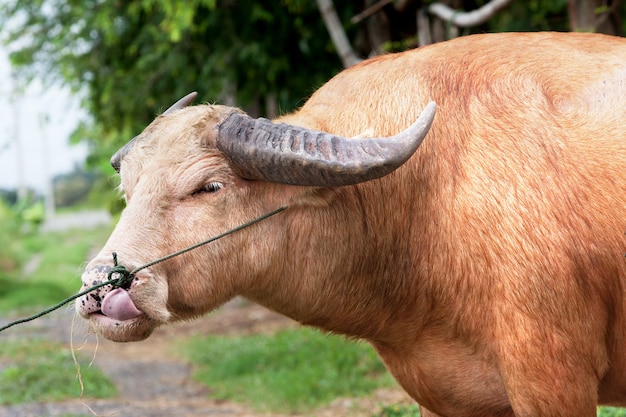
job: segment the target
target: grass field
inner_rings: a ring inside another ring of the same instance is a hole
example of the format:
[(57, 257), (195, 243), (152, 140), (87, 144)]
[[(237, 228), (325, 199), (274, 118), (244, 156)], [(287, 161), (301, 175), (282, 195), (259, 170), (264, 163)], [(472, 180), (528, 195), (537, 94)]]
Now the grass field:
[[(23, 266), (0, 271), (0, 315), (5, 316), (31, 314), (55, 304), (79, 290), (81, 269), (90, 250), (103, 242), (110, 232), (109, 227), (86, 231), (82, 230), (47, 234), (29, 233), (14, 239), (11, 244), (19, 265), (29, 265), (26, 275)], [(19, 339), (21, 340), (5, 339), (0, 344), (0, 404), (8, 405), (33, 401), (44, 402), (81, 397), (81, 389), (74, 360), (69, 347), (46, 339)], [(77, 359), (81, 367), (81, 376), (89, 391), (84, 395), (93, 398), (104, 398), (116, 395), (114, 385), (96, 368), (90, 368), (87, 361), (79, 355)]]
[(210, 387), (218, 397), (245, 403), (260, 411), (305, 412), (343, 396), (363, 396), (380, 387), (391, 386), (395, 384), (370, 345), (349, 341), (342, 337), (325, 335), (315, 330), (299, 328), (282, 331), (274, 335), (234, 336), (211, 336), (193, 339), (182, 348), (183, 352), (195, 365), (195, 378)]
[[(16, 404), (34, 401), (40, 402), (53, 401), (81, 397), (81, 386), (77, 376), (76, 366), (70, 349), (61, 344), (39, 339), (18, 340), (11, 340), (0, 342), (0, 400), (0, 404), (5, 405)], [(105, 398), (117, 395), (113, 384), (96, 367), (89, 367), (88, 360), (79, 355), (76, 359), (80, 365), (82, 381), (89, 390), (84, 393), (85, 397), (94, 398)]]

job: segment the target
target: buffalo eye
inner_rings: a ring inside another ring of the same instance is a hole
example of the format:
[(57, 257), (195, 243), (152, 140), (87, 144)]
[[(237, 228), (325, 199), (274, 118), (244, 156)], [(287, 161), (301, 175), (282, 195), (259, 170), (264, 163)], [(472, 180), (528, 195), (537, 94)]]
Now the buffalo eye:
[(197, 191), (196, 194), (199, 193), (213, 193), (217, 192), (223, 188), (223, 184), (219, 182), (210, 182), (205, 184), (202, 188)]

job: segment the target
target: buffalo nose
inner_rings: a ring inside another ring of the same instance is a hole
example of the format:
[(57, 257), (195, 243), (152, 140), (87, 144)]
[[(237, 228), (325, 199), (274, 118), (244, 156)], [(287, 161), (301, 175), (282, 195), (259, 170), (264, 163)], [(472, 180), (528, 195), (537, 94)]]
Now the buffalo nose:
[[(94, 290), (78, 298), (76, 302), (77, 311), (83, 316), (100, 311), (102, 307), (102, 302), (107, 293), (108, 293), (113, 289), (113, 285), (107, 285)], [(112, 267), (108, 265), (100, 265), (89, 268), (85, 271), (81, 277), (82, 283), (82, 291), (86, 290), (91, 287), (105, 282), (108, 278), (108, 274)]]

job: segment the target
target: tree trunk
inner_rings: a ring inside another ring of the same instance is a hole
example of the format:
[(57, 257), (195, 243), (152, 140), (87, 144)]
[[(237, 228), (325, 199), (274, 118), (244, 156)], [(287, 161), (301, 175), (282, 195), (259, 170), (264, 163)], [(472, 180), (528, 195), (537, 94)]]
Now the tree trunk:
[(317, 0), (317, 4), (331, 38), (344, 67), (347, 68), (359, 62), (360, 60), (356, 55), (349, 41), (335, 10), (332, 0)]
[(486, 22), (501, 10), (510, 4), (513, 0), (491, 0), (480, 7), (472, 11), (466, 12), (461, 9), (463, 4), (463, 0), (446, 0), (430, 4), (427, 8), (428, 13), (438, 18), (432, 25), (432, 42), (438, 42), (453, 38), (458, 36), (458, 27), (467, 28), (477, 26)]
[[(383, 45), (391, 41), (390, 30), (390, 23), (388, 18), (385, 13), (376, 13), (366, 20), (366, 30), (371, 49), (370, 56), (379, 55), (383, 53)], [(366, 7), (370, 7), (375, 3), (374, 0), (366, 0)], [(385, 2), (380, 2), (384, 4)]]
[(621, 35), (621, 25), (619, 11), (619, 6), (620, 0), (568, 0), (568, 8), (571, 31), (593, 32), (602, 33), (613, 35)]
[[(436, 43), (457, 37), (458, 35), (458, 29), (451, 21), (454, 15), (462, 6), (462, 0), (443, 0), (435, 4), (445, 6), (449, 9), (453, 10), (453, 13), (451, 17), (446, 19), (438, 18), (433, 20), (431, 24), (431, 42)], [(430, 12), (433, 5), (431, 5), (428, 10)]]

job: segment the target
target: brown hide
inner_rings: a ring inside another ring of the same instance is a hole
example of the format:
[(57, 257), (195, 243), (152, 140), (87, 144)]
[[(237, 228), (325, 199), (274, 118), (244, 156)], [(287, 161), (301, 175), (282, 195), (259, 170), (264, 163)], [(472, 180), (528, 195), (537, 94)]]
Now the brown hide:
[[(115, 340), (142, 340), (159, 324), (203, 314), (239, 294), (309, 325), (370, 341), (398, 381), (422, 406), (424, 416), (595, 416), (597, 403), (626, 405), (626, 360), (623, 317), (626, 238), (626, 40), (601, 35), (544, 33), (470, 36), (400, 54), (377, 57), (343, 71), (318, 90), (299, 111), (281, 118), (282, 122), (350, 137), (362, 135), (392, 136), (413, 122), (430, 99), (438, 104), (437, 116), (423, 144), (405, 165), (383, 178), (351, 186), (327, 188), (285, 185), (241, 178), (215, 146), (216, 126), (232, 109), (215, 106), (193, 106), (158, 118), (144, 131), (122, 161), (120, 171), (128, 205), (115, 232), (82, 277), (86, 288), (109, 270), (113, 249), (129, 269), (218, 233), (285, 204), (289, 209), (236, 235), (142, 271), (119, 304), (137, 306), (143, 315), (129, 320), (106, 318), (85, 298), (76, 307), (104, 335)], [(217, 193), (196, 192), (209, 182), (222, 185)]]

